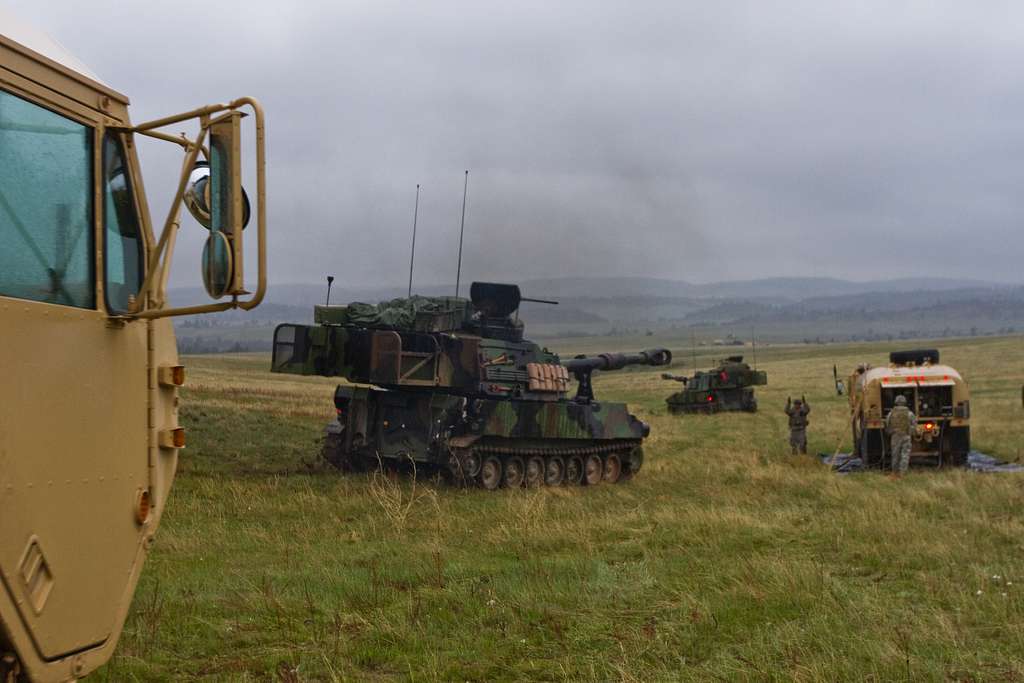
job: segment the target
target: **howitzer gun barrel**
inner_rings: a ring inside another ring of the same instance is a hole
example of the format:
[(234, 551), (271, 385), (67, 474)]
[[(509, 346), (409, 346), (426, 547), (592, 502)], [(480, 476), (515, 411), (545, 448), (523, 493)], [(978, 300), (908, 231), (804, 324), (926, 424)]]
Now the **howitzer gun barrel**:
[(618, 370), (630, 365), (645, 365), (656, 366), (670, 364), (672, 357), (671, 351), (663, 348), (646, 349), (636, 354), (612, 353), (605, 353), (590, 357), (582, 356), (565, 361), (561, 364), (573, 374), (578, 382), (576, 401), (591, 402), (594, 398), (591, 380), (592, 373), (597, 370), (607, 371)]
[(654, 348), (641, 351), (633, 354), (619, 353), (604, 353), (589, 357), (579, 357), (564, 361), (563, 365), (569, 372), (601, 370), (605, 371), (618, 370), (631, 365), (641, 365), (658, 366), (670, 364), (672, 357), (671, 351), (664, 348)]

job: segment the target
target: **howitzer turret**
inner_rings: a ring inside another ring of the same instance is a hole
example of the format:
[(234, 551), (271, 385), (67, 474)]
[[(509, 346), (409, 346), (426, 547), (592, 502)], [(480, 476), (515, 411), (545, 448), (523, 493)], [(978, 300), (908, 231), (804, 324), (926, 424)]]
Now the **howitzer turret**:
[[(334, 394), (338, 419), (328, 426), (324, 455), (331, 463), (347, 469), (385, 461), (415, 463), (418, 467), (437, 468), (457, 478), (476, 481), (486, 487), (571, 483), (613, 481), (638, 471), (642, 463), (641, 442), (650, 428), (628, 412), (624, 404), (594, 401), (591, 373), (618, 370), (631, 365), (666, 365), (672, 358), (668, 349), (652, 349), (633, 354), (612, 353), (561, 361), (558, 355), (523, 338), (523, 325), (517, 314), (523, 300), (517, 285), (473, 283), (469, 300), (453, 297), (411, 297), (375, 305), (317, 306), (314, 325), (282, 325), (276, 330), (272, 369), (276, 372), (338, 376), (365, 386), (340, 385)], [(570, 376), (580, 383), (574, 399), (568, 397)]]
[(667, 397), (666, 402), (670, 412), (674, 414), (699, 412), (710, 413), (722, 411), (741, 411), (756, 412), (757, 404), (753, 387), (767, 384), (766, 372), (752, 369), (744, 362), (742, 356), (729, 356), (711, 371), (696, 371), (693, 377), (679, 376), (667, 373), (662, 374), (663, 379), (682, 383), (685, 388)]

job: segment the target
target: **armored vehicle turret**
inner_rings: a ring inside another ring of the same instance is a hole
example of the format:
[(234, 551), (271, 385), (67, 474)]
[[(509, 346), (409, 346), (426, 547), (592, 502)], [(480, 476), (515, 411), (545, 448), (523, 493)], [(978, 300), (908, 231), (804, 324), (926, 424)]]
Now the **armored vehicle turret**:
[(757, 404), (753, 387), (767, 384), (766, 372), (754, 370), (739, 355), (728, 357), (715, 368), (709, 371), (696, 371), (693, 377), (678, 376), (667, 373), (662, 374), (663, 379), (680, 382), (684, 385), (683, 389), (669, 396), (666, 400), (669, 410), (672, 414), (689, 413), (712, 413), (722, 411), (739, 411), (756, 412)]
[[(484, 488), (613, 482), (639, 471), (643, 460), (641, 444), (650, 427), (627, 411), (625, 404), (596, 401), (590, 380), (593, 372), (618, 370), (630, 365), (666, 365), (672, 358), (668, 349), (652, 349), (633, 354), (611, 353), (565, 360), (523, 337), (524, 327), (517, 314), (523, 298), (517, 285), (476, 282), (472, 284), (469, 299), (453, 297), (410, 297), (374, 305), (315, 306), (314, 325), (280, 325), (274, 333), (273, 372), (342, 377), (351, 383), (337, 386), (334, 397), (337, 418), (327, 425), (323, 456), (342, 470), (391, 463), (444, 472), (457, 480), (480, 483)], [(573, 378), (578, 384), (574, 397), (568, 395)]]

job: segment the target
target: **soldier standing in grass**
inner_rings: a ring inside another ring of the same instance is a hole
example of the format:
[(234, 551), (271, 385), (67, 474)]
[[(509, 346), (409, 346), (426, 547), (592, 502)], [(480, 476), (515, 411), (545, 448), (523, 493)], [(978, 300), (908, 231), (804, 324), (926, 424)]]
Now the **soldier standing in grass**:
[(804, 396), (794, 402), (788, 396), (785, 411), (787, 413), (790, 432), (790, 443), (793, 455), (807, 453), (807, 443), (806, 430), (809, 423), (807, 416), (811, 410)]
[(911, 438), (916, 426), (916, 416), (907, 406), (906, 396), (900, 395), (895, 398), (895, 405), (885, 420), (886, 433), (890, 435), (891, 469), (894, 476), (902, 476), (908, 470), (911, 445)]

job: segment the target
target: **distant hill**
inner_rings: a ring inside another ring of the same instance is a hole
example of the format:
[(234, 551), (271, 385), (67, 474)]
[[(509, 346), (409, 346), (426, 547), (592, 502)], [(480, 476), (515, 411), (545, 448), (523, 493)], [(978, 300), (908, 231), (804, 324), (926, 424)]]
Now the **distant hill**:
[(795, 320), (806, 321), (838, 316), (873, 317), (883, 314), (914, 310), (941, 310), (945, 318), (957, 310), (978, 306), (982, 309), (991, 306), (1001, 306), (1011, 309), (1024, 299), (1024, 287), (974, 288), (961, 289), (908, 291), (884, 291), (836, 296), (817, 296), (794, 302), (757, 301), (740, 299), (730, 300), (704, 307), (687, 315), (683, 320), (688, 323), (740, 323)]
[[(525, 297), (578, 299), (651, 297), (661, 299), (786, 299), (795, 301), (811, 298), (886, 292), (946, 291), (960, 289), (1005, 289), (1013, 286), (998, 283), (964, 279), (940, 278), (906, 278), (861, 282), (831, 278), (809, 278), (791, 277), (695, 284), (684, 281), (636, 277), (573, 277), (527, 280), (519, 283)], [(324, 301), (327, 289), (325, 284), (275, 284), (270, 287), (266, 300), (277, 304), (307, 306)], [(362, 301), (372, 303), (405, 295), (406, 288), (352, 286), (336, 281), (331, 296), (333, 302)], [(171, 300), (177, 304), (191, 304), (206, 301), (202, 288), (176, 288), (170, 291)], [(416, 293), (426, 295), (446, 295), (454, 293), (454, 285), (430, 285), (413, 288)], [(464, 295), (468, 293), (468, 282), (462, 287)]]
[(798, 300), (814, 296), (834, 296), (889, 291), (936, 291), (980, 287), (1000, 287), (1004, 285), (975, 280), (936, 278), (906, 278), (861, 282), (829, 278), (781, 277), (742, 281), (728, 281), (700, 284), (671, 280), (635, 277), (627, 278), (601, 278), (592, 277), (527, 280), (520, 285), (526, 295), (573, 298), (582, 297), (632, 297), (639, 296), (699, 299), (714, 298), (782, 298)]
[[(531, 336), (597, 335), (659, 330), (700, 330), (715, 337), (730, 333), (746, 337), (756, 328), (758, 335), (776, 340), (881, 338), (888, 335), (911, 336), (917, 332), (932, 335), (958, 335), (1024, 329), (1024, 287), (973, 280), (933, 278), (909, 278), (859, 282), (829, 278), (780, 278), (700, 284), (651, 278), (592, 278), (531, 279), (519, 284), (524, 296), (558, 300), (559, 306), (525, 303), (519, 312)], [(272, 285), (264, 303), (252, 312), (233, 311), (216, 316), (188, 317), (175, 322), (186, 348), (205, 350), (238, 347), (268, 349), (273, 327), (280, 322), (310, 323), (313, 304), (325, 301), (327, 286), (302, 284)], [(358, 301), (373, 303), (405, 295), (401, 288), (333, 287), (331, 303)], [(208, 300), (199, 288), (173, 290), (168, 294), (173, 305), (197, 304)], [(455, 287), (438, 285), (414, 290), (423, 295), (453, 294)], [(461, 292), (468, 295), (468, 283)]]

